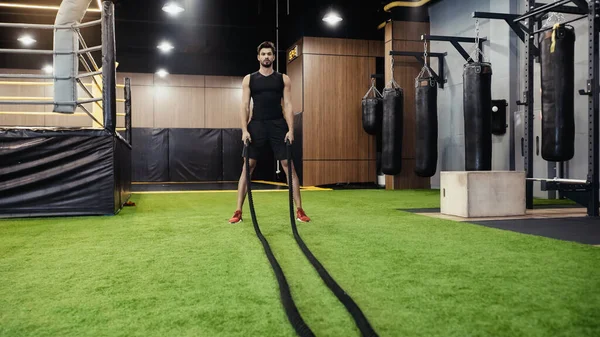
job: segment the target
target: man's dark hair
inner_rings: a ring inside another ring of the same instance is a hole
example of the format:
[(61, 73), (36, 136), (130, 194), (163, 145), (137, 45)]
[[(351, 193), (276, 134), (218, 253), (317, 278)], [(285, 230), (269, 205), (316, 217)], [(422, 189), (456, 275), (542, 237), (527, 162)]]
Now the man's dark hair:
[(268, 41), (264, 41), (258, 46), (257, 51), (257, 55), (260, 54), (260, 50), (265, 48), (269, 48), (272, 50), (273, 54), (276, 54), (276, 50), (275, 46), (272, 42)]

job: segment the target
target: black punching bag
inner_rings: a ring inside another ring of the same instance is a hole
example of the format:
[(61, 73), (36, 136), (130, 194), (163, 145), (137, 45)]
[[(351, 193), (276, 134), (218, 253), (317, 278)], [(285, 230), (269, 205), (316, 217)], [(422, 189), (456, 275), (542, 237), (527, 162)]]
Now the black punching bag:
[(416, 158), (415, 175), (422, 177), (430, 177), (435, 174), (437, 165), (438, 126), (437, 113), (437, 82), (432, 78), (418, 78), (416, 81), (416, 92), (415, 96), (416, 112), (416, 145), (415, 143)]
[(382, 173), (388, 175), (398, 175), (401, 171), (402, 165), (402, 148), (403, 126), (403, 105), (404, 101), (403, 90), (398, 87), (389, 88), (385, 87), (383, 91), (383, 109), (382, 132), (382, 160), (381, 165)]
[(371, 135), (375, 135), (380, 127), (382, 119), (382, 99), (378, 97), (373, 98), (362, 98), (362, 122), (363, 128), (365, 132)]
[(570, 26), (556, 25), (553, 30), (547, 31), (542, 35), (540, 43), (542, 106), (542, 117), (541, 121), (542, 131), (542, 158), (547, 161), (566, 161), (572, 159), (574, 155), (575, 129), (574, 120), (574, 58), (575, 36), (574, 29)]
[(492, 109), (491, 86), (492, 69), (490, 63), (484, 62), (474, 62), (465, 64), (463, 74), (463, 98), (465, 153), (465, 171), (484, 171), (491, 170), (492, 162), (492, 135), (491, 131), (492, 123)]

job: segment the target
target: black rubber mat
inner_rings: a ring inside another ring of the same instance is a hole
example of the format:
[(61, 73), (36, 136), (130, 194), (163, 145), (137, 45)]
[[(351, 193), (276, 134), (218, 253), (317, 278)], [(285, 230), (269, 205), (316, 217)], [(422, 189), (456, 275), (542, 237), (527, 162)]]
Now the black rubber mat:
[(600, 244), (600, 219), (591, 217), (568, 217), (566, 218), (532, 219), (479, 221), (469, 222), (483, 226), (540, 236), (562, 240), (595, 245)]
[(360, 189), (383, 189), (386, 187), (380, 187), (379, 185), (372, 183), (337, 183), (339, 184), (320, 185), (317, 187), (325, 188), (329, 188), (335, 190), (339, 190)]
[[(554, 205), (548, 204), (546, 205), (534, 205), (533, 209), (547, 209), (570, 208), (575, 208), (582, 207), (582, 206), (574, 204), (558, 204)], [(403, 211), (413, 213), (438, 213), (440, 212), (440, 208), (414, 208), (404, 209), (401, 208), (396, 210)]]
[[(215, 190), (219, 191), (226, 190), (237, 190), (238, 185), (237, 182), (208, 182), (206, 183), (148, 183), (140, 184), (132, 183), (131, 188), (132, 192), (144, 192), (167, 191), (204, 191)], [(260, 183), (252, 183), (252, 190), (287, 190), (287, 186), (282, 186)]]

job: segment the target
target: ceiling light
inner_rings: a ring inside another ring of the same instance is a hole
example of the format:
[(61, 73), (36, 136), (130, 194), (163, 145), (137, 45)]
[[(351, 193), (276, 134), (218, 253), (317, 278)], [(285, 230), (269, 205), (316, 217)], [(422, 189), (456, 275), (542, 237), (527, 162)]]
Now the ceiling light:
[(160, 78), (164, 77), (168, 75), (168, 72), (164, 69), (159, 69), (156, 73)]
[(162, 8), (162, 10), (174, 16), (175, 15), (179, 14), (179, 13), (184, 11), (184, 8), (174, 2), (168, 2), (170, 3), (166, 3)]
[(29, 35), (24, 35), (20, 37), (19, 36), (18, 41), (19, 41), (23, 44), (27, 46), (31, 45), (37, 41), (34, 39)]
[(42, 69), (45, 73), (50, 74), (54, 73), (53, 72), (53, 67), (50, 65), (45, 65)]
[(159, 48), (162, 52), (166, 53), (173, 49), (174, 47), (173, 45), (168, 42), (164, 41), (157, 46), (158, 50)]
[(324, 16), (322, 20), (326, 22), (331, 25), (335, 25), (341, 21), (343, 20), (337, 13), (333, 12), (329, 12), (328, 14)]

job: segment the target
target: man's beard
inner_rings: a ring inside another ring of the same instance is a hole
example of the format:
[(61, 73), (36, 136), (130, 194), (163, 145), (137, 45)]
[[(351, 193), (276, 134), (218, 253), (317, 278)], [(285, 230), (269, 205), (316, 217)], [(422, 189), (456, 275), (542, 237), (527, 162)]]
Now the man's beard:
[(270, 67), (271, 67), (273, 63), (267, 60), (266, 60), (262, 62), (262, 66), (265, 67), (269, 68)]

